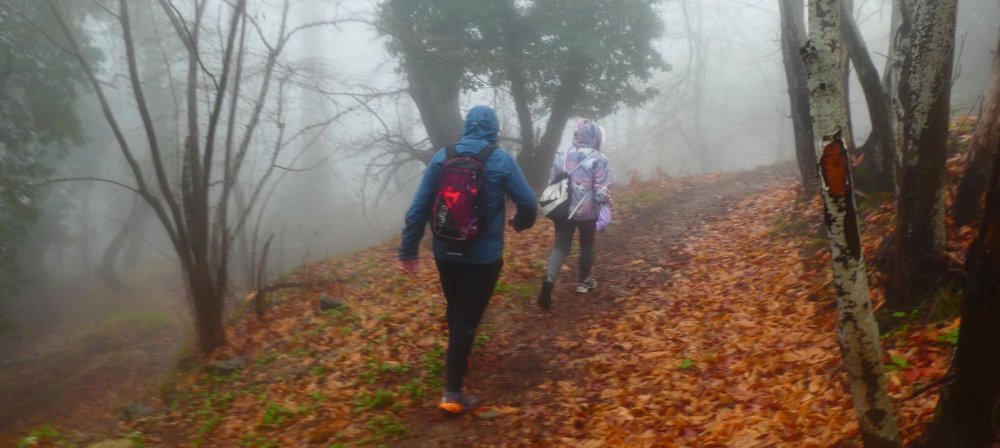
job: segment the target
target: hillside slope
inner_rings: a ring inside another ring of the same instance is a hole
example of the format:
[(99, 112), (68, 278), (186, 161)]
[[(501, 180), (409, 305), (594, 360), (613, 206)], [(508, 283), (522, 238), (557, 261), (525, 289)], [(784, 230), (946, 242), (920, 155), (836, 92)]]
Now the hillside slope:
[[(149, 404), (160, 411), (120, 430), (151, 446), (588, 446), (856, 446), (858, 430), (841, 369), (827, 252), (817, 236), (819, 205), (798, 197), (791, 171), (782, 166), (735, 174), (646, 183), (625, 189), (616, 198), (614, 225), (598, 239), (597, 290), (584, 296), (572, 290), (576, 258), (571, 257), (555, 293), (552, 311), (542, 312), (534, 303), (551, 238), (551, 225), (545, 221), (526, 233), (509, 234), (505, 268), (474, 350), (467, 388), (487, 404), (478, 415), (444, 420), (435, 409), (441, 386), (446, 331), (443, 303), (428, 246), (423, 249), (419, 277), (410, 280), (396, 272), (395, 241), (301, 268), (268, 297), (274, 304), (263, 324), (249, 316), (230, 327), (231, 352), (217, 354), (219, 360), (239, 356), (233, 373), (211, 373), (199, 367), (177, 374)], [(933, 410), (934, 394), (910, 395), (941, 377), (947, 366), (952, 326), (907, 327), (886, 338), (891, 389), (907, 441), (918, 435)], [(872, 206), (864, 226), (872, 235), (884, 234), (887, 214)], [(320, 298), (343, 302), (343, 307), (323, 312), (318, 305)], [(876, 238), (866, 237), (866, 251), (876, 245)]]

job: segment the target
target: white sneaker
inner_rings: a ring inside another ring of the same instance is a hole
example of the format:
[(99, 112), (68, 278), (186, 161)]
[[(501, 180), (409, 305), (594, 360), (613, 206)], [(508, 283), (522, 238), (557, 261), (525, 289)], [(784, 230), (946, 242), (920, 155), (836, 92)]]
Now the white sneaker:
[(579, 293), (587, 293), (593, 289), (597, 287), (597, 282), (592, 277), (588, 277), (587, 279), (582, 282), (576, 284), (576, 291)]

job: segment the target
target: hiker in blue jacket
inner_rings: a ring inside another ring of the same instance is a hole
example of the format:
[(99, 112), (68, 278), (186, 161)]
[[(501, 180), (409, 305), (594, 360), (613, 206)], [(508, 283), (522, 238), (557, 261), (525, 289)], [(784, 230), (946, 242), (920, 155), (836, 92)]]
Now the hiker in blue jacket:
[[(463, 376), (466, 372), (476, 330), (493, 292), (503, 265), (505, 214), (505, 202), (509, 198), (517, 205), (516, 214), (509, 222), (516, 232), (532, 227), (536, 218), (536, 196), (511, 154), (501, 148), (491, 149), (498, 137), (499, 123), (495, 110), (487, 106), (476, 106), (468, 112), (462, 138), (453, 148), (458, 155), (471, 155), (491, 150), (485, 163), (486, 180), (485, 189), (485, 228), (480, 228), (474, 242), (459, 244), (434, 236), (433, 250), (442, 288), (447, 302), (446, 316), (448, 321), (449, 337), (446, 367), (446, 390), (439, 406), (442, 411), (459, 414), (473, 410), (479, 404), (475, 398), (462, 393)], [(449, 151), (443, 148), (435, 154), (425, 172), (417, 192), (406, 216), (399, 256), (402, 270), (411, 276), (417, 272), (418, 249), (438, 197), (439, 179)]]

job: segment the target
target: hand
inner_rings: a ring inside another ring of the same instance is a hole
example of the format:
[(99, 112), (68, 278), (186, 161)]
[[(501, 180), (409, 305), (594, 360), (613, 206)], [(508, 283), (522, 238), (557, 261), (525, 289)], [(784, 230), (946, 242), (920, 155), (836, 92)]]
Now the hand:
[(412, 277), (416, 275), (418, 271), (419, 265), (417, 258), (410, 260), (400, 260), (400, 269), (403, 274)]
[(514, 218), (509, 218), (507, 222), (508, 222), (509, 226), (517, 233), (519, 233), (525, 229), (518, 228), (515, 224), (515, 222)]

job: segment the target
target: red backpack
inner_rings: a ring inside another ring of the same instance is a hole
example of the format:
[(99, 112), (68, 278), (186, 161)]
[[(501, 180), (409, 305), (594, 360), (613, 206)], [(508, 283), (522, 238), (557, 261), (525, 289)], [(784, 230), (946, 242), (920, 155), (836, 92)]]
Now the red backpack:
[(437, 238), (450, 242), (468, 244), (473, 242), (483, 233), (488, 222), (486, 214), (486, 188), (488, 183), (486, 177), (486, 162), (497, 148), (494, 143), (490, 143), (476, 154), (460, 154), (453, 145), (446, 148), (446, 158), (438, 177), (437, 188), (430, 221), (432, 231)]

